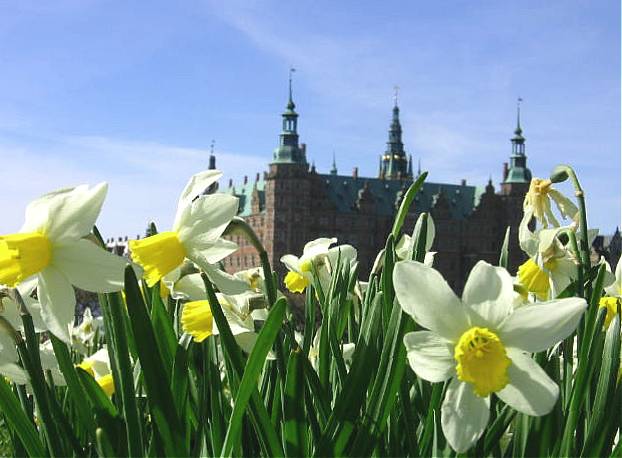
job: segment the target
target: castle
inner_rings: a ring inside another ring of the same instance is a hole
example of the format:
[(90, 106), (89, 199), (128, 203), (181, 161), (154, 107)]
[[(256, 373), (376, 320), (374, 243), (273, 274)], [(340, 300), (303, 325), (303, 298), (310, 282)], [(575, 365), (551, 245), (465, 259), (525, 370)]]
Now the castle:
[[(290, 78), (289, 96), (285, 110), (282, 114), (282, 127), (278, 145), (266, 172), (256, 174), (255, 178), (236, 186), (230, 181), (227, 189), (219, 191), (231, 193), (239, 198), (239, 214), (253, 227), (266, 249), (273, 267), (281, 276), (286, 272), (280, 261), (281, 256), (288, 253), (300, 255), (306, 242), (319, 237), (337, 237), (340, 244), (348, 243), (358, 248), (361, 279), (366, 278), (379, 251), (383, 248), (404, 192), (420, 172), (413, 173), (413, 157), (407, 155), (403, 144), (399, 107), (395, 98), (385, 151), (379, 157), (378, 177), (361, 177), (355, 167), (351, 175), (339, 175), (333, 158), (333, 166), (328, 174), (320, 173), (306, 161), (306, 144), (299, 142), (298, 115), (293, 98)], [(432, 250), (437, 252), (435, 265), (455, 291), (461, 291), (468, 273), (478, 259), (497, 264), (506, 229), (510, 226), (509, 269), (514, 273), (525, 257), (518, 245), (517, 229), (522, 215), (522, 203), (531, 179), (531, 173), (526, 164), (525, 143), (518, 110), (517, 123), (511, 142), (512, 146), (509, 165), (505, 163), (500, 191), (496, 192), (491, 180), (483, 187), (468, 185), (465, 180), (458, 184), (426, 182), (412, 205), (404, 227), (405, 231), (411, 231), (420, 212), (430, 212), (436, 224), (436, 237)], [(223, 261), (226, 270), (232, 272), (257, 266), (260, 260), (253, 247), (240, 237), (233, 237), (241, 249)], [(216, 159), (212, 152), (209, 167), (216, 168)]]
[[(286, 272), (280, 261), (281, 256), (288, 253), (300, 255), (305, 243), (319, 237), (337, 237), (340, 244), (349, 243), (358, 249), (360, 263), (359, 278), (366, 279), (378, 252), (383, 248), (405, 191), (420, 172), (413, 173), (413, 157), (407, 155), (403, 144), (399, 107), (395, 98), (385, 151), (379, 156), (378, 177), (360, 177), (356, 166), (351, 175), (339, 175), (334, 158), (332, 168), (327, 175), (320, 173), (306, 160), (306, 145), (299, 142), (297, 114), (290, 82), (288, 102), (282, 116), (282, 127), (278, 145), (266, 172), (258, 173), (252, 181), (245, 177), (241, 185), (235, 186), (231, 180), (225, 191), (239, 197), (239, 215), (251, 225), (266, 248), (272, 265), (282, 278)], [(520, 107), (518, 107), (516, 127), (511, 142), (510, 161), (503, 164), (503, 179), (497, 193), (490, 179), (485, 187), (468, 185), (464, 179), (460, 184), (426, 182), (414, 201), (403, 229), (410, 233), (418, 216), (423, 212), (430, 212), (436, 224), (436, 236), (432, 250), (438, 252), (433, 263), (456, 292), (461, 292), (470, 269), (480, 258), (496, 265), (506, 229), (510, 227), (508, 270), (513, 274), (526, 257), (518, 245), (518, 226), (522, 216), (522, 203), (531, 179), (525, 152), (525, 140), (520, 122)], [(592, 258), (595, 263), (602, 255), (615, 267), (622, 251), (622, 236), (617, 228), (613, 236), (597, 236), (592, 247)], [(259, 258), (255, 249), (240, 237), (233, 236), (241, 248), (223, 261), (225, 269), (232, 272), (258, 266)], [(128, 255), (128, 236), (105, 240), (107, 249), (119, 255)], [(216, 169), (216, 158), (212, 151), (209, 157), (209, 169)], [(207, 193), (219, 189), (216, 183)]]

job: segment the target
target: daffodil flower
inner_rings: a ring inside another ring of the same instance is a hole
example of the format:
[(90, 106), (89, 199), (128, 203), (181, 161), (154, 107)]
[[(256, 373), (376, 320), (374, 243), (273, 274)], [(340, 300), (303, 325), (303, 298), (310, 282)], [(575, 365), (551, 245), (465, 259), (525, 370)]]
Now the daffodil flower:
[(533, 234), (526, 225), (519, 226), (519, 240), (521, 248), (531, 257), (519, 267), (517, 276), (520, 285), (526, 290), (533, 293), (541, 300), (546, 300), (551, 297), (555, 297), (560, 293), (576, 278), (577, 270), (577, 261), (568, 247), (561, 243), (558, 236), (565, 228), (540, 229)]
[[(315, 335), (309, 350), (308, 357), (312, 367), (317, 371), (318, 369), (318, 363), (320, 351), (320, 334), (318, 331)], [(341, 346), (344, 363), (348, 366), (350, 366), (353, 358), (355, 347), (355, 343), (345, 343)], [(294, 336), (298, 345), (302, 348), (304, 340), (304, 335), (296, 331)]]
[(604, 328), (607, 329), (609, 325), (617, 313), (618, 308), (622, 303), (622, 264), (619, 260), (615, 272), (615, 279), (610, 285), (605, 288), (607, 295), (600, 298), (598, 307), (606, 309), (606, 315), (604, 324)]
[(77, 367), (81, 368), (93, 376), (96, 381), (107, 395), (111, 397), (114, 392), (115, 388), (111, 370), (109, 355), (106, 347), (104, 346), (96, 352), (83, 360)]
[(299, 293), (303, 292), (313, 281), (313, 271), (314, 263), (319, 263), (327, 256), (330, 246), (338, 241), (336, 238), (320, 238), (309, 242), (304, 246), (301, 258), (291, 254), (287, 254), (281, 257), (281, 262), (283, 262), (289, 271), (284, 279), (285, 285), (290, 292)]
[[(428, 214), (427, 217), (426, 232), (425, 255), (424, 264), (431, 267), (433, 263), (436, 252), (431, 252), (430, 250), (433, 244), (435, 236), (435, 225), (432, 216)], [(414, 250), (415, 249), (413, 237), (406, 234), (404, 234), (396, 246), (395, 249), (397, 256), (400, 260), (412, 260)], [(422, 224), (421, 215), (417, 220), (413, 233), (418, 233)]]
[(573, 219), (577, 218), (578, 210), (576, 205), (561, 193), (553, 188), (551, 180), (538, 178), (532, 178), (529, 189), (525, 197), (523, 205), (524, 213), (530, 220), (533, 215), (546, 229), (549, 225), (556, 226), (560, 225), (551, 208), (551, 199), (554, 203), (564, 219), (568, 218)]
[(142, 239), (129, 241), (129, 246), (132, 259), (144, 268), (144, 278), (149, 286), (153, 286), (168, 275), (179, 277), (178, 269), (186, 258), (195, 263), (211, 277), (214, 273), (213, 265), (236, 250), (238, 245), (220, 237), (237, 212), (239, 199), (230, 195), (220, 193), (212, 194), (200, 194), (222, 175), (219, 171), (209, 170), (193, 176), (184, 189), (178, 203), (177, 211), (171, 231), (164, 232)]
[[(194, 342), (201, 342), (212, 335), (218, 335), (219, 331), (213, 316), (209, 302), (206, 298), (205, 289), (200, 274), (192, 274), (182, 278), (175, 286), (175, 292), (190, 300), (183, 305), (181, 316), (181, 323), (183, 331), (192, 335)], [(246, 352), (250, 353), (259, 335), (255, 332), (254, 319), (265, 319), (265, 314), (251, 308), (253, 300), (257, 301), (264, 296), (251, 292), (235, 295), (216, 294), (217, 298), (234, 337), (239, 346)], [(266, 307), (265, 299), (261, 306)]]
[(558, 398), (559, 388), (528, 354), (546, 350), (572, 333), (575, 329), (587, 305), (583, 298), (570, 298), (541, 303), (513, 310), (514, 295), (511, 276), (504, 269), (479, 261), (469, 275), (461, 300), (456, 296), (440, 274), (434, 269), (414, 261), (401, 261), (395, 264), (393, 280), (398, 301), (404, 311), (426, 330), (407, 333), (404, 338), (410, 366), (418, 376), (431, 382), (442, 382), (451, 378), (441, 409), (442, 430), (451, 448), (461, 453), (469, 449), (483, 433), (489, 420), (490, 408), (490, 396), (493, 392), (503, 401), (516, 410), (527, 415), (540, 416), (550, 412)]
[(41, 306), (41, 314), (48, 330), (65, 342), (70, 343), (70, 330), (74, 319), (75, 297), (73, 286), (92, 292), (109, 292), (121, 290), (123, 283), (124, 268), (126, 260), (110, 253), (84, 237), (89, 235), (102, 206), (107, 190), (107, 184), (101, 183), (91, 188), (84, 186), (52, 192), (30, 203), (26, 209), (25, 222), (20, 232), (15, 234), (0, 236), (0, 284), (14, 287), (34, 276), (38, 279), (37, 296)]
[(82, 353), (86, 353), (89, 346), (93, 344), (93, 340), (97, 331), (102, 332), (104, 328), (103, 323), (103, 319), (101, 316), (97, 317), (93, 317), (91, 310), (88, 306), (84, 311), (81, 323), (77, 326), (74, 326), (72, 332), (72, 340), (74, 348), (78, 349)]

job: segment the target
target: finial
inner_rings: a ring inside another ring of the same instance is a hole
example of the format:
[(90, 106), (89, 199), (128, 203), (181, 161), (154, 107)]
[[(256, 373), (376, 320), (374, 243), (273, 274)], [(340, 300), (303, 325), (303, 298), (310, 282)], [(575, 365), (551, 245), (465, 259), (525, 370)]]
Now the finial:
[(213, 139), (211, 140), (210, 149), (210, 155), (214, 155), (215, 140)]
[(297, 70), (293, 67), (290, 67), (289, 72), (289, 102), (291, 102), (293, 101), (292, 92), (292, 77), (293, 73)]
[(520, 124), (520, 106), (523, 99), (519, 96), (517, 100), (517, 130), (522, 130)]
[(398, 101), (399, 89), (400, 89), (398, 85), (395, 85), (393, 89), (394, 89), (394, 94), (393, 98), (394, 102), (394, 107), (397, 107), (398, 105)]
[(417, 178), (418, 177), (421, 175), (421, 160), (419, 157), (418, 162)]
[(208, 169), (212, 170), (216, 169), (216, 159), (214, 154), (214, 150), (215, 140), (212, 139), (210, 146), (210, 153), (209, 160)]
[(334, 149), (333, 152), (332, 167), (330, 173), (333, 175), (337, 175), (338, 171), (337, 170), (336, 161), (336, 157)]

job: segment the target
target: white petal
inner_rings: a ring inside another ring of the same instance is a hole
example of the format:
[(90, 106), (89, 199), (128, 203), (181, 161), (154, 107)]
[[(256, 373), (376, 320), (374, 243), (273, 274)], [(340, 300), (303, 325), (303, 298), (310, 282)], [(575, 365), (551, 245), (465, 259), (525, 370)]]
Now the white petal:
[(456, 341), (465, 330), (470, 327), (465, 308), (438, 271), (415, 261), (401, 261), (395, 264), (393, 279), (395, 289), (398, 300), (403, 310), (410, 315), (422, 326), (438, 334), (449, 341)]
[(341, 265), (350, 264), (356, 260), (357, 256), (357, 250), (352, 246), (347, 244), (343, 244), (329, 249), (327, 256), (330, 264), (333, 269), (337, 267), (338, 260)]
[(437, 252), (427, 252), (425, 255), (423, 264), (428, 267), (433, 267), (434, 259)]
[(204, 270), (211, 282), (217, 287), (219, 291), (225, 294), (232, 295), (240, 294), (249, 291), (250, 287), (248, 283), (229, 274), (209, 264), (207, 268)]
[(403, 234), (399, 241), (395, 246), (395, 250), (397, 257), (401, 260), (410, 260), (412, 253), (412, 239), (408, 234)]
[(455, 361), (452, 354), (453, 346), (452, 344), (433, 333), (428, 331), (408, 332), (404, 337), (403, 341), (407, 351), (407, 355), (409, 363), (414, 372), (420, 377), (431, 382), (442, 382), (454, 375)]
[[(495, 327), (508, 316), (512, 309), (512, 304), (514, 297), (512, 278), (504, 268), (493, 266), (483, 261), (479, 261), (472, 269), (466, 282), (462, 298), (463, 303), (473, 311), (472, 322), (477, 325), (485, 325)], [(483, 320), (481, 324), (478, 319)]]
[(302, 258), (306, 260), (315, 258), (316, 256), (325, 254), (328, 252), (330, 245), (331, 245), (337, 242), (337, 238), (319, 238), (309, 242), (304, 246), (303, 250), (303, 254)]
[(3, 329), (0, 328), (0, 364), (11, 363), (15, 363), (18, 359), (18, 355), (15, 342), (11, 336)]
[(42, 318), (47, 327), (54, 335), (68, 344), (71, 344), (70, 337), (70, 331), (74, 322), (75, 304), (76, 300), (74, 290), (66, 276), (56, 268), (52, 266), (48, 266), (39, 275), (39, 281), (37, 290), (37, 294), (41, 305), (41, 312)]
[(557, 190), (550, 188), (548, 193), (551, 198), (564, 218), (564, 219), (568, 217), (574, 219), (577, 214), (578, 210), (577, 206), (569, 199)]
[(447, 389), (441, 411), (441, 422), (444, 435), (452, 449), (459, 453), (465, 452), (475, 444), (484, 431), (488, 423), (490, 412), (490, 401), (489, 397), (484, 398), (477, 396), (471, 386), (454, 378)]
[(17, 364), (13, 363), (4, 363), (0, 365), (0, 374), (6, 377), (13, 382), (20, 385), (24, 385), (28, 383), (28, 376), (26, 372), (22, 367)]
[(498, 328), (500, 339), (506, 347), (515, 347), (528, 352), (539, 352), (549, 348), (570, 335), (576, 328), (587, 305), (586, 301), (581, 298), (565, 298), (542, 303), (526, 306), (514, 311)]
[(52, 264), (65, 274), (69, 281), (78, 288), (88, 291), (101, 293), (119, 291), (123, 288), (125, 267), (128, 263), (125, 258), (113, 254), (98, 246), (86, 239), (79, 240), (54, 247)]
[(288, 254), (281, 256), (280, 260), (288, 269), (289, 270), (294, 272), (301, 273), (299, 265), (300, 264), (300, 260), (297, 256), (289, 254)]
[(528, 354), (508, 348), (508, 355), (513, 362), (508, 369), (509, 384), (504, 388), (496, 393), (498, 397), (515, 410), (528, 415), (537, 416), (547, 415), (553, 408), (559, 395), (559, 389), (557, 385), (546, 373)]
[(520, 248), (531, 257), (535, 257), (538, 251), (538, 238), (529, 228), (529, 224), (533, 217), (533, 210), (530, 206), (530, 208), (526, 210), (524, 215), (519, 225), (519, 230), (518, 235)]
[(209, 186), (216, 182), (222, 175), (222, 172), (218, 170), (207, 170), (196, 174), (191, 177), (181, 194), (178, 202), (177, 213), (175, 218), (174, 228), (178, 223), (182, 212), (195, 198), (205, 192)]
[[(47, 220), (41, 228), (53, 242), (59, 242), (79, 239), (90, 233), (97, 219), (106, 196), (108, 187), (105, 182), (89, 188), (85, 185), (79, 186), (70, 190), (64, 190), (49, 195), (36, 202), (32, 208), (27, 209), (27, 220), (25, 227), (38, 224), (37, 220), (43, 219), (43, 214), (47, 212)], [(29, 213), (33, 215), (32, 224), (29, 220)]]
[[(433, 244), (435, 236), (435, 225), (432, 216), (429, 214), (427, 214), (426, 235), (426, 241), (425, 248), (426, 252), (430, 250)], [(414, 230), (413, 231), (413, 235), (417, 234), (421, 231), (422, 219), (422, 215), (420, 215), (415, 224)], [(411, 250), (415, 248), (411, 247)]]
[(605, 289), (606, 293), (611, 296), (622, 296), (622, 263), (619, 259), (615, 272), (615, 280), (613, 284)]
[(218, 194), (203, 195), (191, 203), (182, 213), (178, 222), (173, 226), (173, 230), (178, 232), (180, 240), (184, 243), (189, 240), (200, 235), (203, 241), (215, 241), (221, 236), (233, 217), (237, 214), (238, 208), (238, 198), (227, 194), (218, 193)]
[(207, 241), (201, 237), (198, 237), (189, 241), (184, 244), (187, 253), (187, 257), (202, 267), (204, 263), (215, 264), (238, 250), (238, 245), (232, 241), (220, 238), (211, 241)]
[(183, 299), (191, 301), (206, 300), (207, 298), (205, 287), (203, 280), (200, 273), (193, 273), (195, 274), (190, 274), (183, 277), (175, 283), (172, 292), (172, 297), (176, 299)]

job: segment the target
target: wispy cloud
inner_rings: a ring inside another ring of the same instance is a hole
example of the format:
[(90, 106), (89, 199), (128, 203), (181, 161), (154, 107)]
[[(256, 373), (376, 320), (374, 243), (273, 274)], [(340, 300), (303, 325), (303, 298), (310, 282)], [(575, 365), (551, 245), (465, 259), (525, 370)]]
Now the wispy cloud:
[[(126, 235), (134, 236), (143, 232), (148, 222), (153, 220), (164, 229), (172, 223), (177, 197), (190, 175), (207, 168), (209, 151), (180, 146), (95, 136), (71, 136), (60, 138), (48, 139), (42, 147), (27, 147), (6, 143), (0, 143), (0, 163), (11, 164), (3, 175), (2, 190), (0, 194), (0, 207), (3, 211), (3, 217), (0, 222), (0, 234), (18, 230), (23, 221), (23, 211), (29, 201), (50, 190), (79, 184), (106, 181), (110, 184), (109, 194), (99, 222), (103, 233), (111, 236)], [(265, 160), (255, 156), (230, 152), (217, 152), (217, 166), (226, 173), (221, 182), (221, 186), (226, 186), (228, 177), (240, 181), (245, 171), (265, 169)], [(239, 164), (245, 164), (244, 170), (240, 170)]]

